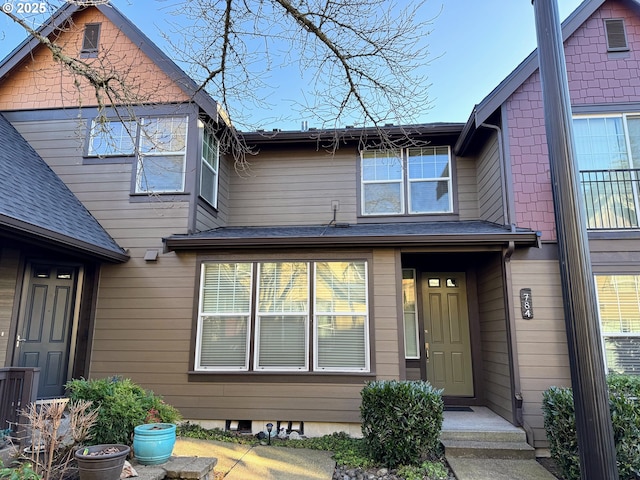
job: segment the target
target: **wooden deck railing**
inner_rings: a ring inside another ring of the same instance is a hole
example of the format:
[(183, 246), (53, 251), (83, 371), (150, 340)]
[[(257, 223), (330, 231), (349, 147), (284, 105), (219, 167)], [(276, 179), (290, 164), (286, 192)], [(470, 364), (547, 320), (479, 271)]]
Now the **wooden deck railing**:
[(25, 421), (21, 417), (21, 413), (31, 402), (36, 402), (40, 368), (12, 367), (6, 368), (0, 368), (0, 429), (11, 429), (11, 436), (19, 441), (25, 437)]

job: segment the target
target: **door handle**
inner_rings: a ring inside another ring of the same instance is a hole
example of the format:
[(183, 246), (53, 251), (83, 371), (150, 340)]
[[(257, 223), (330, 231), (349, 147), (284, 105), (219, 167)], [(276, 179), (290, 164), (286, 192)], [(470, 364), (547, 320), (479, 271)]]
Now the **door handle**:
[(429, 359), (429, 343), (425, 342), (425, 355), (427, 362)]
[(16, 348), (19, 348), (21, 343), (27, 341), (27, 339), (25, 338), (21, 338), (19, 334), (17, 337), (16, 344)]

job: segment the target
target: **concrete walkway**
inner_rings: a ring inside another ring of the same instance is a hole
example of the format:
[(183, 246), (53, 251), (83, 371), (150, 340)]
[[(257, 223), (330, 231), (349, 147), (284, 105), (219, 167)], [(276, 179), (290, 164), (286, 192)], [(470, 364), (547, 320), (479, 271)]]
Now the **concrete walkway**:
[(296, 449), (271, 446), (254, 446), (234, 444), (230, 443), (183, 438), (178, 438), (172, 454), (178, 456), (188, 456), (213, 457), (219, 460), (213, 472), (217, 475), (224, 474), (224, 480), (331, 480), (335, 467), (335, 461), (331, 458), (332, 452), (304, 449)]
[[(224, 480), (331, 480), (335, 467), (335, 462), (331, 457), (331, 452), (303, 449), (296, 449), (273, 446), (249, 446), (222, 442), (182, 438), (178, 437), (173, 455), (184, 456), (214, 457), (219, 461), (214, 469), (216, 480), (224, 474)], [(555, 480), (554, 476), (534, 460), (479, 459), (475, 458), (453, 458), (448, 460), (458, 480)]]
[(547, 471), (544, 467), (534, 460), (489, 459), (469, 458), (447, 458), (449, 464), (458, 480), (556, 480), (556, 477)]

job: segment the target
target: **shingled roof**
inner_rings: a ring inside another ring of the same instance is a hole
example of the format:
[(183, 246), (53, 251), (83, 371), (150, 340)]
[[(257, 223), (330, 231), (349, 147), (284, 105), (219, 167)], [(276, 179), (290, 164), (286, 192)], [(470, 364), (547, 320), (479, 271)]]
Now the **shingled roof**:
[(2, 114), (0, 114), (0, 231), (9, 233), (13, 236), (25, 236), (31, 240), (110, 262), (125, 262), (129, 257), (125, 252), (105, 230), (53, 171)]

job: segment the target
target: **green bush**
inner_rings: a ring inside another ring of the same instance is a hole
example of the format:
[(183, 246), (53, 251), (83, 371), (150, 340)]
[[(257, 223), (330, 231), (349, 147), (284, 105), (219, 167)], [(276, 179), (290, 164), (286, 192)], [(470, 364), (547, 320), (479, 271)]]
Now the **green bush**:
[(69, 396), (73, 401), (82, 400), (90, 400), (99, 410), (98, 418), (96, 424), (92, 427), (90, 444), (122, 444), (131, 445), (132, 441), (131, 437), (135, 426), (145, 423), (163, 422), (168, 423), (175, 423), (182, 417), (177, 409), (165, 403), (162, 398), (144, 389), (130, 380), (117, 377), (91, 380), (80, 379), (72, 380), (66, 384)]
[(408, 465), (419, 464), (424, 455), (434, 455), (438, 447), (443, 418), (443, 408), (442, 391), (435, 389), (427, 382), (413, 381), (375, 381), (367, 384), (361, 392), (362, 402), (361, 406), (362, 430), (365, 442), (373, 459), (392, 468), (403, 464)]
[[(607, 380), (609, 391), (609, 403), (611, 414), (619, 475), (619, 479), (630, 480), (636, 479), (636, 472), (640, 472), (640, 377), (624, 375), (610, 375)], [(552, 387), (543, 393), (543, 404), (544, 424), (552, 456), (561, 470), (565, 480), (580, 480), (580, 468), (572, 389)]]

